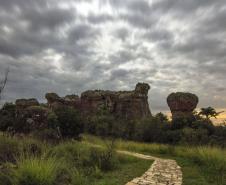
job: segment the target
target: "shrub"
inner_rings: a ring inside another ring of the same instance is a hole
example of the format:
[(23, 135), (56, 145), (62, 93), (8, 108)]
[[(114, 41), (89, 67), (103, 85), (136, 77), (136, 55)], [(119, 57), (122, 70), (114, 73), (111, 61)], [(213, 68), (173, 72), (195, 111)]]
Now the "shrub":
[(7, 162), (7, 161), (10, 162), (15, 162), (16, 158), (19, 156), (20, 152), (20, 147), (18, 141), (12, 138), (4, 137), (5, 136), (0, 136), (0, 163)]
[(6, 131), (9, 129), (7, 128), (13, 127), (15, 120), (15, 105), (10, 103), (5, 103), (3, 107), (0, 111), (0, 130), (2, 131)]
[(60, 166), (59, 162), (54, 158), (49, 158), (45, 159), (41, 158), (35, 158), (29, 157), (31, 158), (24, 159), (20, 159), (18, 162), (18, 168), (15, 170), (14, 175), (15, 176), (14, 183), (16, 185), (53, 185), (56, 180), (58, 171), (58, 167)]
[(79, 168), (83, 166), (89, 166), (88, 161), (89, 150), (83, 143), (75, 142), (67, 142), (56, 146), (52, 149), (49, 151), (47, 155), (50, 157), (55, 157), (62, 160), (69, 166), (72, 168)]
[(47, 119), (48, 128), (55, 129), (59, 126), (58, 118), (56, 114), (54, 112), (50, 111), (48, 114)]
[(63, 108), (59, 108), (55, 111), (58, 118), (59, 123), (59, 127), (62, 135), (64, 137), (71, 137), (78, 138), (80, 133), (82, 133), (83, 129), (83, 125), (79, 114), (75, 109), (68, 107), (61, 107)]
[(46, 149), (46, 147), (41, 141), (35, 140), (31, 138), (24, 138), (26, 139), (22, 139), (20, 143), (20, 147), (22, 152), (21, 154), (23, 155), (30, 156), (41, 156), (41, 155)]
[(136, 124), (136, 129), (135, 140), (137, 140), (147, 142), (165, 142), (166, 140), (166, 136), (165, 132), (167, 129), (167, 123), (165, 122), (163, 122), (159, 119), (155, 117), (148, 117), (148, 118), (141, 120)]
[(118, 159), (117, 159), (114, 147), (112, 142), (112, 144), (108, 145), (106, 149), (92, 148), (90, 154), (90, 160), (94, 167), (95, 166), (97, 165), (98, 169), (99, 168), (103, 171), (108, 171), (113, 169), (117, 167), (118, 163)]
[(12, 175), (13, 168), (17, 167), (11, 163), (5, 162), (7, 163), (2, 164), (0, 170), (0, 185), (12, 185), (13, 181), (12, 180), (11, 174)]
[(71, 185), (87, 185), (92, 183), (89, 183), (88, 179), (77, 170), (75, 169), (76, 170), (72, 170), (71, 175)]
[(57, 130), (58, 129), (48, 128), (50, 129), (37, 130), (31, 134), (34, 136), (34, 137), (42, 141), (48, 142), (55, 143), (59, 142), (60, 136)]
[(199, 128), (198, 129), (194, 129), (186, 127), (182, 131), (182, 135), (181, 139), (182, 138), (180, 142), (183, 143), (194, 144), (192, 145), (199, 144), (204, 144), (208, 142), (208, 130)]

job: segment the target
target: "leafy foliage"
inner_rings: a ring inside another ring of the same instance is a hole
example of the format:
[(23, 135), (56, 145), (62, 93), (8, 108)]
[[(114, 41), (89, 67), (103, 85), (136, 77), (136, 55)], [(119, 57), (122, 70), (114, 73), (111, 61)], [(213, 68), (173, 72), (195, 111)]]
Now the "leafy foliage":
[(63, 108), (58, 108), (55, 112), (57, 116), (59, 124), (60, 131), (63, 137), (73, 137), (78, 138), (80, 133), (82, 133), (83, 129), (83, 126), (81, 118), (79, 114), (75, 109), (68, 107), (61, 107)]

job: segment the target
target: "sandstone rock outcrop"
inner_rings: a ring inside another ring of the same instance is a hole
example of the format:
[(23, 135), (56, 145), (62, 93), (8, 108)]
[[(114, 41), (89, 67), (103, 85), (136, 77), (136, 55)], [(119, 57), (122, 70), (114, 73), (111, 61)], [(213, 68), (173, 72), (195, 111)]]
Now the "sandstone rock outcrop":
[(82, 93), (80, 98), (76, 95), (68, 95), (64, 97), (60, 97), (54, 93), (47, 93), (46, 98), (48, 102), (48, 106), (53, 109), (63, 106), (71, 106), (75, 108), (80, 111), (84, 115), (91, 115), (96, 113), (101, 107), (106, 107), (113, 114), (118, 117), (129, 119), (142, 118), (147, 116), (151, 114), (148, 103), (148, 92), (150, 88), (149, 84), (143, 83), (138, 83), (135, 88), (135, 90), (129, 91), (120, 91), (98, 90), (89, 90)]
[(28, 128), (26, 129), (43, 129), (47, 127), (47, 118), (50, 111), (49, 109), (42, 106), (40, 106), (39, 102), (35, 99), (19, 99), (15, 101), (16, 107), (16, 118), (22, 120), (24, 120), (24, 124), (26, 124)]
[(52, 109), (56, 109), (64, 106), (70, 106), (75, 108), (80, 109), (80, 99), (78, 95), (68, 95), (64, 97), (60, 97), (55, 93), (47, 93), (45, 96), (47, 100), (48, 107)]
[(16, 109), (18, 110), (22, 109), (21, 110), (31, 106), (38, 106), (39, 104), (39, 103), (36, 99), (32, 98), (33, 99), (17, 99), (15, 103), (16, 105)]
[(115, 115), (122, 118), (128, 119), (132, 119), (145, 117), (151, 114), (148, 103), (148, 91), (150, 88), (149, 84), (143, 83), (138, 83), (133, 91), (108, 91), (98, 90), (90, 91), (90, 90), (82, 93), (81, 96), (81, 105), (82, 109), (85, 114), (91, 114), (96, 112), (99, 108), (103, 106), (107, 107), (110, 112)]
[(178, 92), (176, 93), (171, 93), (167, 98), (167, 103), (170, 108), (172, 115), (172, 119), (174, 120), (180, 118), (193, 118), (193, 112), (197, 105), (199, 100), (198, 101), (198, 97), (194, 94), (190, 93)]

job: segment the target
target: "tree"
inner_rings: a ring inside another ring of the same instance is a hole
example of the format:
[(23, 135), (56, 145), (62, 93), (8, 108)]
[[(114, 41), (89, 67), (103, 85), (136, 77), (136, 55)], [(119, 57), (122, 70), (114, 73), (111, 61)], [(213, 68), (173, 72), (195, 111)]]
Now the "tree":
[(206, 107), (208, 108), (201, 108), (200, 113), (199, 111), (199, 115), (205, 116), (207, 118), (205, 119), (210, 119), (212, 117), (217, 118), (218, 115), (222, 113), (223, 112), (216, 112), (216, 110), (215, 109), (211, 107)]
[(79, 139), (79, 133), (80, 135), (83, 131), (83, 124), (81, 118), (81, 117), (78, 111), (71, 107), (61, 107), (57, 109), (56, 108), (55, 112), (58, 119), (59, 129), (63, 137), (69, 138), (72, 137), (77, 139), (78, 137)]
[(162, 122), (167, 122), (168, 120), (168, 119), (167, 115), (165, 115), (161, 112), (158, 113), (154, 116)]
[(5, 73), (4, 78), (0, 83), (0, 101), (1, 99), (1, 95), (5, 87), (7, 80), (8, 80), (9, 68), (8, 68)]

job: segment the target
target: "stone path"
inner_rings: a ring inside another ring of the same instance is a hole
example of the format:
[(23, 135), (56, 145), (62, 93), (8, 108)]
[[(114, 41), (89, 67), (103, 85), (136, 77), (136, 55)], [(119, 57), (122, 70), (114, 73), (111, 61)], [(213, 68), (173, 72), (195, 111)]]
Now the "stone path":
[(127, 185), (181, 185), (182, 183), (182, 172), (180, 166), (178, 166), (175, 160), (165, 159), (163, 159), (147, 155), (125, 151), (118, 151), (118, 153), (120, 153), (148, 160), (154, 160), (154, 162), (151, 167), (151, 168), (146, 171), (142, 176), (134, 179), (126, 184)]

